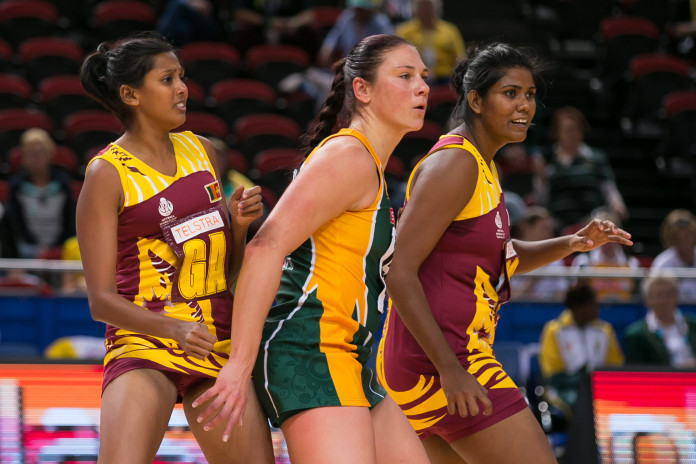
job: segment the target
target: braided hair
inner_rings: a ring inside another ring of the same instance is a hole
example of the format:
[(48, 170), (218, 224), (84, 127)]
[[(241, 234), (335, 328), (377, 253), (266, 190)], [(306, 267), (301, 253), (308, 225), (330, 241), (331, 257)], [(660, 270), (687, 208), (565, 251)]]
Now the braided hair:
[(355, 96), (353, 92), (352, 83), (355, 78), (361, 78), (370, 83), (374, 82), (377, 68), (388, 51), (401, 45), (413, 45), (399, 36), (387, 34), (379, 34), (366, 37), (356, 44), (345, 58), (338, 61), (333, 65), (334, 79), (329, 93), (320, 110), (302, 139), (302, 148), (306, 156), (325, 138), (333, 133), (339, 127), (346, 127), (356, 110)]

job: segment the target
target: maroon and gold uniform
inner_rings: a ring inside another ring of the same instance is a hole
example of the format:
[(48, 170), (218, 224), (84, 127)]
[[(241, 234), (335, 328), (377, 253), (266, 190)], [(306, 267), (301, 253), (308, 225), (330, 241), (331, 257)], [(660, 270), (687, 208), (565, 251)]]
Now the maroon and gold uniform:
[[(478, 180), (471, 200), (448, 227), (420, 268), (418, 275), (434, 317), (462, 366), (486, 388), (493, 405), (492, 416), (479, 415), (464, 417), (448, 414), (446, 399), (440, 384), (437, 370), (403, 323), (394, 307), (390, 308), (377, 359), (378, 378), (390, 395), (404, 411), (413, 427), (423, 439), (436, 434), (452, 442), (491, 425), (525, 408), (526, 404), (517, 387), (494, 357), (493, 346), (499, 307), (509, 299), (509, 280), (519, 262), (510, 240), (508, 216), (494, 163), (487, 164), (474, 146), (461, 136), (445, 135), (431, 150), (427, 156), (443, 148), (459, 148), (473, 155), (478, 165)], [(412, 175), (407, 188), (405, 209), (409, 198)]]
[(204, 148), (193, 133), (184, 132), (169, 134), (176, 155), (177, 171), (174, 176), (167, 176), (155, 170), (117, 145), (111, 144), (97, 157), (110, 163), (118, 170), (125, 200), (118, 218), (118, 234), (116, 281), (118, 294), (144, 310), (156, 312), (177, 319), (202, 323), (217, 340), (211, 353), (204, 361), (188, 356), (176, 341), (133, 332), (107, 325), (105, 367), (103, 389), (115, 377), (131, 369), (148, 368), (164, 371), (173, 381), (182, 397), (188, 386), (202, 378), (214, 378), (228, 358), (232, 299), (228, 266), (231, 250), (231, 235), (227, 211), (214, 170)]

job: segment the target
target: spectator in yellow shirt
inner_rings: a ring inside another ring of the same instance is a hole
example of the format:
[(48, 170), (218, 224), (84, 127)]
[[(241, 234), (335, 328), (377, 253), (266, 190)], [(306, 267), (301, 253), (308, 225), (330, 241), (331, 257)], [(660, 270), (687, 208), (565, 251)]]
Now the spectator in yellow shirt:
[(541, 334), (539, 358), (539, 365), (548, 388), (554, 392), (549, 395), (549, 400), (559, 399), (568, 407), (572, 408), (577, 398), (577, 387), (583, 373), (591, 372), (597, 367), (623, 365), (624, 357), (612, 325), (608, 322), (599, 319), (599, 305), (596, 292), (589, 284), (582, 282), (573, 287), (567, 292), (565, 300), (565, 309), (558, 317), (546, 323)]
[(430, 72), (431, 84), (443, 84), (448, 83), (457, 62), (465, 57), (465, 45), (459, 30), (455, 24), (440, 19), (442, 8), (442, 0), (413, 0), (414, 19), (404, 22), (397, 26), (396, 33), (415, 45)]

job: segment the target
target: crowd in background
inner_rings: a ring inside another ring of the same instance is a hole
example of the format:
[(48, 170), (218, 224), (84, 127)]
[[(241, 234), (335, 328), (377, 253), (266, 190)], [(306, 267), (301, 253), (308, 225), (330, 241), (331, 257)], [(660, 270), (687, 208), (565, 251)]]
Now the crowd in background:
[[(513, 278), (513, 297), (534, 301), (563, 301), (565, 310), (558, 318), (548, 322), (541, 333), (539, 361), (549, 400), (571, 417), (578, 377), (596, 367), (626, 363), (657, 364), (690, 369), (696, 365), (696, 320), (679, 306), (696, 304), (696, 279), (676, 279), (668, 269), (696, 269), (696, 200), (691, 192), (684, 192), (684, 205), (669, 206), (654, 234), (662, 249), (641, 253), (611, 242), (589, 253), (580, 253), (548, 265), (558, 269), (609, 268), (615, 271), (645, 269), (647, 277), (572, 279), (564, 277)], [(377, 33), (395, 33), (415, 44), (430, 72), (428, 80), (431, 88), (447, 89), (454, 65), (465, 56), (467, 36), (445, 12), (441, 0), (349, 0), (319, 5), (334, 12), (330, 22), (319, 16), (322, 10), (311, 1), (259, 1), (171, 0), (145, 2), (158, 14), (152, 26), (179, 47), (205, 40), (230, 44), (242, 55), (261, 44), (285, 44), (299, 47), (309, 55), (309, 65), (281, 77), (272, 91), (281, 97), (280, 115), (299, 95), (312, 113), (325, 97), (331, 84), (331, 63), (344, 56), (360, 38)], [(527, 143), (512, 144), (502, 148), (496, 158), (505, 194), (513, 237), (523, 240), (541, 240), (575, 231), (589, 219), (597, 218), (632, 224), (631, 208), (614, 171), (614, 163), (603, 146), (588, 142), (592, 128), (581, 108), (560, 104), (540, 127), (546, 133)], [(69, 147), (64, 132), (36, 128), (20, 131), (15, 151), (6, 150), (2, 183), (6, 191), (0, 207), (0, 258), (80, 259), (75, 240), (75, 205), (86, 160), (96, 152), (72, 154), (76, 162), (57, 162)], [(229, 196), (237, 185), (250, 186), (269, 178), (253, 167), (257, 153), (244, 153), (234, 137), (209, 135), (227, 172), (223, 178), (224, 195)], [(675, 42), (675, 55), (694, 61), (696, 12), (689, 11), (689, 1), (674, 0), (665, 26)], [(600, 303), (639, 301), (646, 307), (646, 316), (630, 325), (623, 334), (616, 334), (610, 324), (599, 319)], [(42, 285), (45, 292), (71, 293), (84, 291), (84, 282), (80, 273), (67, 273), (59, 280), (49, 280), (53, 289), (46, 290), (45, 275), (5, 271), (2, 280)], [(424, 152), (411, 159), (397, 148), (395, 164), (388, 166), (386, 175), (395, 211), (402, 206), (404, 185), (411, 168)], [(65, 33), (86, 49), (94, 45), (86, 29), (95, 1), (84, 1)], [(271, 209), (288, 180), (286, 175), (280, 187), (268, 185), (264, 193), (266, 212)], [(46, 352), (59, 358), (74, 351), (63, 340)], [(215, 101), (208, 95), (200, 109), (216, 115)], [(552, 7), (553, 1), (528, 2), (536, 8)], [(8, 70), (23, 75), (22, 67), (10, 66)], [(446, 120), (438, 120), (439, 128), (446, 132)], [(235, 77), (253, 78), (242, 71)], [(263, 217), (249, 230), (257, 230)], [(200, 85), (192, 78), (191, 89)], [(417, 143), (406, 137), (403, 144)]]

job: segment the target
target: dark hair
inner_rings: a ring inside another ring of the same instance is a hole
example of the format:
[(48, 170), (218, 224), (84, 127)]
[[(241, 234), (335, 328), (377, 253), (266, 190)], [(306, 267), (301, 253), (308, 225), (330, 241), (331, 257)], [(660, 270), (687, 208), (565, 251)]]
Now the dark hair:
[(87, 56), (81, 67), (80, 78), (82, 86), (88, 95), (100, 103), (117, 117), (126, 128), (133, 118), (129, 108), (122, 100), (120, 96), (120, 87), (125, 84), (136, 88), (142, 85), (144, 77), (153, 67), (155, 56), (162, 53), (175, 52), (173, 45), (160, 35), (154, 32), (145, 31), (111, 44), (103, 42), (97, 47), (96, 51)]
[(359, 77), (370, 83), (374, 82), (376, 70), (386, 53), (390, 50), (404, 44), (413, 46), (410, 42), (396, 35), (384, 34), (379, 34), (366, 37), (356, 44), (351, 50), (346, 57), (333, 64), (334, 79), (330, 91), (319, 112), (302, 138), (302, 148), (306, 155), (313, 149), (325, 138), (334, 132), (337, 122), (341, 123), (350, 119), (355, 111), (355, 98), (352, 88), (352, 83), (355, 78)]
[(574, 310), (579, 307), (588, 303), (597, 301), (597, 295), (595, 290), (585, 281), (579, 281), (577, 284), (569, 289), (566, 294), (564, 303), (567, 308)]
[(541, 74), (546, 67), (529, 48), (516, 48), (504, 43), (497, 42), (492, 44), (477, 45), (467, 50), (467, 57), (458, 63), (452, 75), (452, 84), (459, 95), (459, 99), (452, 112), (450, 119), (450, 128), (454, 128), (464, 122), (470, 122), (473, 115), (471, 111), (466, 97), (471, 90), (476, 91), (481, 97), (485, 97), (489, 89), (504, 76), (509, 69), (519, 67), (528, 69), (531, 73), (535, 83), (539, 88), (544, 84)]
[(555, 111), (550, 122), (549, 131), (549, 139), (554, 142), (558, 140), (561, 120), (565, 117), (574, 121), (582, 132), (584, 138), (590, 131), (590, 126), (584, 114), (577, 108), (570, 106), (565, 106)]

